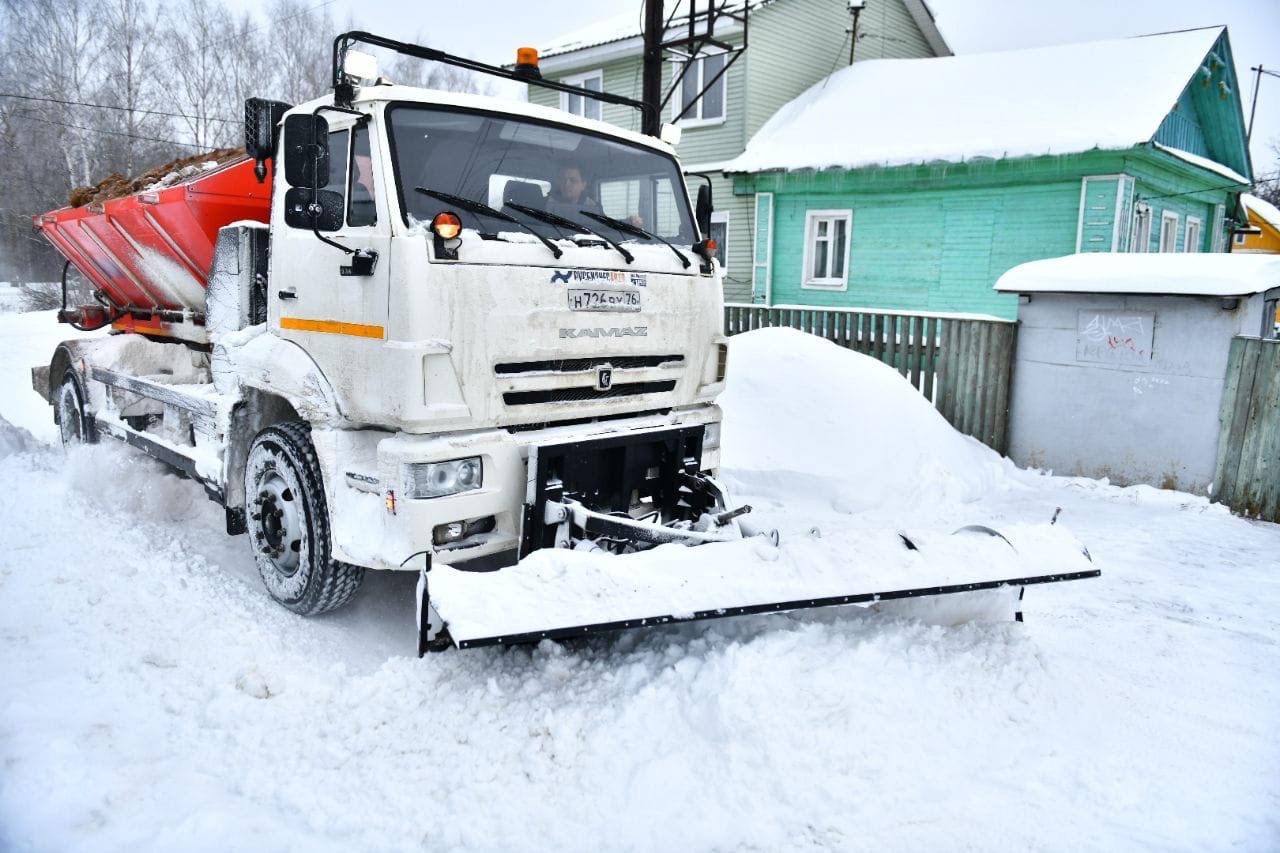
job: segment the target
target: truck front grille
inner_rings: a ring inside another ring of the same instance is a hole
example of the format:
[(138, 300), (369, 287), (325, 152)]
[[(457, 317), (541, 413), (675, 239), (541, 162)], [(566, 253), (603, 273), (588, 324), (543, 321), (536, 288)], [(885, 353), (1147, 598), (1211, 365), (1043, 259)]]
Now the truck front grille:
[(675, 380), (615, 384), (606, 390), (597, 390), (591, 387), (536, 390), (507, 392), (503, 394), (504, 403), (509, 406), (530, 405), (552, 403), (593, 401), (598, 400), (656, 393), (664, 393), (672, 391), (676, 385)]
[(607, 365), (620, 370), (650, 368), (662, 366), (673, 367), (683, 366), (684, 356), (679, 354), (638, 356), (608, 356), (521, 362), (503, 363), (495, 365), (495, 373), (502, 375), (530, 373), (565, 373), (591, 371)]

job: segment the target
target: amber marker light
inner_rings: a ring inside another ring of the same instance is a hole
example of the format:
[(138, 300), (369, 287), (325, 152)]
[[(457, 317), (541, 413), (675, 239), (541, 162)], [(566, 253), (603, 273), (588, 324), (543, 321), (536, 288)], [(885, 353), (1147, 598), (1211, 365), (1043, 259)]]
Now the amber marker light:
[(539, 58), (537, 49), (532, 47), (518, 47), (516, 55), (516, 62), (513, 69), (513, 73), (517, 78), (534, 79), (542, 79), (538, 64)]
[(455, 213), (446, 211), (437, 214), (432, 220), (431, 229), (436, 236), (443, 240), (452, 240), (458, 238), (462, 227), (459, 217)]

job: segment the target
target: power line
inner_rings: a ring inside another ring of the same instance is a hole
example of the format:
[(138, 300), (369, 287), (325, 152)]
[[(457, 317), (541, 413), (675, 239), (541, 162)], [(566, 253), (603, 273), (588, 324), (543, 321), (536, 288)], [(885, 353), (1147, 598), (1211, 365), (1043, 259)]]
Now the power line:
[(1234, 190), (1239, 191), (1240, 184), (1235, 183), (1176, 193), (1148, 196), (1139, 194), (1137, 197), (1139, 201), (1146, 201), (1162, 199), (1173, 198), (1200, 193), (1211, 192), (1222, 190)]
[(125, 107), (59, 99), (55, 98), (24, 95), (7, 92), (0, 92), (0, 97), (5, 97), (29, 101), (51, 103), (72, 106), (81, 106), (101, 109), (140, 113), (150, 115), (209, 121), (234, 124), (239, 124), (240, 120), (235, 120), (212, 116), (201, 116), (156, 110), (142, 109), (132, 109)]
[(55, 126), (88, 131), (92, 133), (120, 136), (139, 141), (149, 141), (181, 146), (203, 151), (210, 150), (207, 146), (154, 137), (142, 136), (121, 132), (88, 127), (29, 116), (21, 116), (28, 120)]

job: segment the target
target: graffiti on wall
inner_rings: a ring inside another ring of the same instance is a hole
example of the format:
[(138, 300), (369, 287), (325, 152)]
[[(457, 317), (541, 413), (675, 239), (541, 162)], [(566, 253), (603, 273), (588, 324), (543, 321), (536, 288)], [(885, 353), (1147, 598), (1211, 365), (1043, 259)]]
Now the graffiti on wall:
[(1110, 310), (1079, 310), (1077, 317), (1076, 346), (1075, 361), (1119, 366), (1132, 365), (1150, 366), (1153, 358), (1154, 313), (1116, 311)]

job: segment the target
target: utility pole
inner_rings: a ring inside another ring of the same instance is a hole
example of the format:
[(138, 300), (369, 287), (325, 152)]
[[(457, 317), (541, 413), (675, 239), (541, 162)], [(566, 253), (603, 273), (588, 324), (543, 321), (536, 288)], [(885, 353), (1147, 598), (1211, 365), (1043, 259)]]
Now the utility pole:
[(848, 31), (850, 35), (849, 65), (853, 65), (854, 57), (858, 35), (858, 24), (860, 13), (865, 9), (865, 0), (861, 2), (850, 2), (849, 6), (849, 10), (852, 16), (852, 22), (851, 27)]
[(1265, 74), (1272, 77), (1280, 78), (1280, 74), (1275, 71), (1265, 70), (1261, 64), (1258, 66), (1249, 69), (1255, 73), (1255, 79), (1251, 110), (1246, 133), (1246, 147), (1249, 143), (1251, 136), (1259, 89), (1262, 75)]
[(647, 107), (642, 112), (642, 133), (656, 137), (660, 135), (661, 129), (660, 104), (663, 100), (661, 89), (662, 81), (662, 64), (664, 33), (663, 0), (645, 0), (644, 25), (644, 44), (642, 82), (642, 101)]

